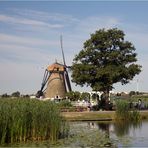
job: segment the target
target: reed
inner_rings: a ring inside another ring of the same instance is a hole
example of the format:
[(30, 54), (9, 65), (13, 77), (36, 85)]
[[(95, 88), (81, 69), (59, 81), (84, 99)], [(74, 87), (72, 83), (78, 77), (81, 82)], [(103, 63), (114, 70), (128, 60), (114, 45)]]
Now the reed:
[(0, 144), (10, 143), (19, 142), (25, 142), (29, 140), (46, 140), (55, 141), (62, 135), (67, 134), (68, 130), (64, 120), (63, 119), (60, 114), (60, 112), (56, 104), (51, 102), (45, 102), (33, 99), (34, 100), (28, 99), (24, 99), (20, 98), (22, 99), (0, 99)]
[(140, 120), (141, 119), (139, 111), (133, 108), (130, 108), (129, 103), (128, 101), (124, 100), (119, 100), (117, 101), (116, 102), (116, 119), (118, 120), (122, 120), (122, 119), (126, 121), (132, 121), (136, 122)]
[(134, 122), (141, 121), (142, 116), (141, 118), (140, 113), (138, 110), (134, 109), (130, 112), (130, 120)]
[(129, 119), (130, 115), (129, 112), (130, 108), (129, 110), (129, 105), (127, 101), (123, 100), (117, 100), (116, 103), (116, 119), (122, 119), (126, 120)]

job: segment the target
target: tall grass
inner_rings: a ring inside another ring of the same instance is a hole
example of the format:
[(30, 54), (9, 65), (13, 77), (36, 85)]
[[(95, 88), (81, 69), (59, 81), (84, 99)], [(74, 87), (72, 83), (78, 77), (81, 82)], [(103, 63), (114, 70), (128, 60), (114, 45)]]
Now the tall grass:
[(116, 119), (119, 120), (123, 120), (121, 119), (128, 121), (126, 120), (130, 121), (134, 121), (136, 122), (140, 120), (140, 115), (139, 111), (133, 108), (130, 108), (129, 103), (128, 101), (124, 100), (119, 100), (117, 101), (116, 102)]
[(10, 143), (17, 142), (25, 142), (29, 140), (47, 140), (53, 141), (58, 140), (59, 136), (63, 136), (68, 130), (66, 129), (66, 125), (64, 121), (60, 115), (59, 108), (58, 110), (57, 105), (51, 102), (45, 102), (37, 100), (25, 99), (0, 99), (0, 144)]

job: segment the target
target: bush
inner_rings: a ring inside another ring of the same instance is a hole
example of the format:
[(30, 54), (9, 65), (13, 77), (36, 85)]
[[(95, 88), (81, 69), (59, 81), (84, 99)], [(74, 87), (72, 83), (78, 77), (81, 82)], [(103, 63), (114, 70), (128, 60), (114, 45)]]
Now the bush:
[(63, 101), (60, 101), (58, 105), (60, 106), (58, 107), (72, 107), (72, 105), (70, 101), (66, 100), (61, 100)]

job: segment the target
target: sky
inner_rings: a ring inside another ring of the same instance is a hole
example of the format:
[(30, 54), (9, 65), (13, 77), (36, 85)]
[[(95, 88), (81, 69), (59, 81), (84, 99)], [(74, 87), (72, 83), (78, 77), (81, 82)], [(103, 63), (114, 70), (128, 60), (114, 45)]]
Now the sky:
[[(133, 91), (139, 91), (148, 92), (148, 77), (147, 79), (148, 67), (147, 65), (148, 61), (148, 16), (147, 18), (148, 10), (148, 1), (142, 1), (144, 2), (136, 1), (84, 1), (31, 1), (0, 1), (0, 94), (6, 93), (10, 94), (16, 91), (20, 91), (23, 94), (35, 94), (40, 88), (44, 72), (47, 66), (55, 62), (56, 60), (61, 63), (63, 62), (60, 46), (60, 34), (63, 38), (63, 46), (67, 65), (72, 65), (73, 59), (83, 48), (83, 43), (90, 38), (90, 34), (94, 33), (95, 31), (103, 28), (107, 29), (112, 28), (117, 28), (123, 30), (125, 34), (125, 40), (132, 42), (136, 49), (138, 62), (142, 67), (142, 72), (137, 76), (127, 85), (114, 84), (114, 92)], [(91, 88), (77, 86), (72, 82), (72, 89), (75, 91), (91, 91)]]

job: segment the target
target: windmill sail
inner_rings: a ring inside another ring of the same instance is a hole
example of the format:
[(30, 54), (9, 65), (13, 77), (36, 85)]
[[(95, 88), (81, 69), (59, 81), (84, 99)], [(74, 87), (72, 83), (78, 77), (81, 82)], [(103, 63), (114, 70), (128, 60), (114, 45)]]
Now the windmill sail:
[[(60, 37), (61, 51), (62, 51), (63, 63), (66, 68), (69, 68), (71, 66), (67, 66), (66, 63), (64, 53), (63, 47), (62, 34)], [(72, 91), (69, 77), (67, 70), (65, 72), (65, 80), (68, 87), (68, 90), (71, 91)]]
[(67, 70), (65, 73), (66, 77), (65, 75), (66, 79), (66, 80), (69, 92), (70, 91), (72, 91), (70, 81), (69, 76)]
[(65, 58), (63, 48), (62, 35), (60, 37), (60, 41), (62, 53), (63, 61), (64, 66), (66, 66)]

